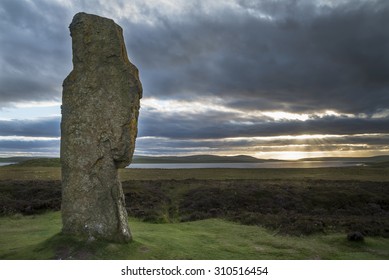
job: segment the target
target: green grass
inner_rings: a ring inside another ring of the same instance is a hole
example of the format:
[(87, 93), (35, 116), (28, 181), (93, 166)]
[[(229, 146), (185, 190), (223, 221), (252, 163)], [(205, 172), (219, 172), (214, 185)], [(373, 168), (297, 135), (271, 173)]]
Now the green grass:
[(389, 239), (379, 238), (366, 238), (364, 243), (356, 243), (347, 241), (344, 234), (315, 235), (307, 237), (280, 236), (275, 233), (256, 226), (245, 226), (217, 219), (211, 219), (187, 223), (167, 224), (153, 224), (131, 219), (130, 226), (135, 240), (128, 244), (115, 244), (103, 242), (84, 242), (60, 234), (61, 223), (59, 212), (50, 212), (39, 216), (16, 216), (0, 218), (0, 259), (53, 259), (57, 258), (94, 259), (389, 259)]
[(0, 167), (0, 180), (61, 180), (61, 168), (57, 167), (20, 167), (16, 165), (14, 166), (4, 166)]
[[(389, 167), (345, 167), (343, 168), (307, 168), (285, 169), (230, 169), (226, 168), (204, 169), (123, 169), (119, 170), (120, 177), (122, 181), (133, 180), (165, 180), (204, 179), (209, 180), (216, 179), (220, 180), (231, 179), (289, 180), (313, 179), (330, 180), (343, 180), (378, 181), (385, 182), (389, 181)], [(61, 180), (61, 171), (60, 167), (45, 167), (23, 166), (14, 165), (16, 166), (6, 166), (0, 167), (0, 180)]]

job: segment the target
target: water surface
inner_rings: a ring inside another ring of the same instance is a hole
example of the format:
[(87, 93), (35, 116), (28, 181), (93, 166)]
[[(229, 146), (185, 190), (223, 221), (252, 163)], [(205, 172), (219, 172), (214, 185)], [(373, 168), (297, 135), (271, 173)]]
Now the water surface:
[(4, 166), (8, 165), (15, 164), (15, 162), (0, 162), (0, 166)]

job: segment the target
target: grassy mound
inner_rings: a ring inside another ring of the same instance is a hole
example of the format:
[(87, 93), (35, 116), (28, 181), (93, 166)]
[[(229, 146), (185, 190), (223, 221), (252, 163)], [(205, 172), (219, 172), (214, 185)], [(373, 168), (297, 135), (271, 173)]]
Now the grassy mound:
[(21, 161), (15, 164), (14, 166), (19, 167), (61, 167), (60, 159), (58, 158), (33, 158), (35, 159), (30, 159)]
[(130, 218), (130, 226), (134, 236), (134, 241), (128, 244), (115, 244), (103, 242), (85, 242), (59, 234), (61, 225), (59, 212), (51, 212), (42, 215), (34, 216), (23, 216), (19, 215), (0, 218), (0, 259), (389, 259), (389, 240), (382, 238), (367, 238), (361, 243), (349, 242), (344, 234), (316, 235), (308, 237), (279, 236), (272, 232), (259, 227), (241, 225), (218, 219), (209, 219), (200, 221), (174, 224), (160, 224), (146, 223)]

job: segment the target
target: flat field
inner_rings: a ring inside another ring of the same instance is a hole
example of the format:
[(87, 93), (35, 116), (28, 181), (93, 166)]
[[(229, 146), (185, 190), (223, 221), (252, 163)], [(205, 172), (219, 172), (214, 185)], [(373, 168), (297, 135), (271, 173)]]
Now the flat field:
[[(276, 179), (311, 179), (334, 180), (347, 180), (374, 181), (389, 182), (389, 167), (385, 166), (383, 167), (355, 167), (333, 168), (303, 168), (261, 169), (257, 168), (253, 169), (216, 168), (202, 169), (121, 169), (119, 173), (122, 181), (133, 180), (162, 180), (171, 179), (175, 180), (192, 179), (222, 180), (227, 179), (257, 179), (261, 180)], [(61, 180), (61, 169), (58, 167), (42, 166), (23, 166), (14, 165), (0, 167), (0, 180)]]

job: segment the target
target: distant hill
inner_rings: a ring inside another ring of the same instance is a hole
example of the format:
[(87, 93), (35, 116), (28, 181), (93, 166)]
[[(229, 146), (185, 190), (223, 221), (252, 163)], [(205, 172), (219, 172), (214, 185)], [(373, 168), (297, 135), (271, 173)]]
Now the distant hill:
[[(135, 155), (133, 158), (132, 163), (141, 164), (171, 163), (257, 163), (269, 161), (277, 161), (275, 160), (265, 160), (243, 155), (233, 156), (219, 156), (209, 155), (179, 156), (160, 156), (156, 157), (144, 156), (139, 156)], [(11, 158), (1, 158), (0, 162), (11, 162), (18, 166), (33, 167), (60, 167), (60, 158), (42, 158), (20, 157), (13, 157)]]
[[(272, 159), (266, 160), (244, 155), (232, 156), (199, 155), (185, 156), (158, 156), (154, 157), (148, 156), (141, 156), (135, 155), (133, 158), (132, 163), (139, 164), (152, 164), (173, 163), (177, 164), (182, 163), (254, 163), (271, 162), (282, 161)], [(363, 157), (329, 157), (307, 158), (301, 159), (297, 161), (343, 161), (364, 163), (370, 166), (374, 165), (377, 166), (387, 166), (389, 162), (389, 155), (387, 156)], [(11, 162), (18, 166), (33, 167), (60, 167), (60, 158), (42, 158), (20, 157), (10, 157), (8, 158), (0, 158), (0, 162)]]
[(388, 162), (389, 160), (389, 155), (383, 155), (383, 156), (363, 157), (323, 157), (311, 158), (307, 158), (299, 159), (299, 161), (343, 161), (354, 162), (369, 163)]
[(17, 163), (13, 165), (15, 165), (19, 167), (59, 167), (61, 166), (59, 158), (35, 158), (33, 159), (26, 159)]
[(0, 158), (0, 163), (5, 162), (9, 163), (10, 162), (15, 163), (25, 161), (30, 159), (34, 159), (36, 158), (28, 157), (7, 157), (3, 158)]
[[(226, 156), (204, 155), (194, 155), (192, 156), (160, 156), (156, 157), (144, 156), (134, 156), (132, 162), (140, 164), (141, 163), (251, 163), (249, 162), (255, 163), (268, 161), (267, 160), (259, 159), (254, 157), (242, 155), (234, 156)], [(275, 161), (274, 159), (270, 161)]]

